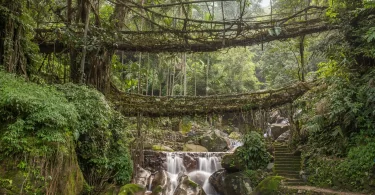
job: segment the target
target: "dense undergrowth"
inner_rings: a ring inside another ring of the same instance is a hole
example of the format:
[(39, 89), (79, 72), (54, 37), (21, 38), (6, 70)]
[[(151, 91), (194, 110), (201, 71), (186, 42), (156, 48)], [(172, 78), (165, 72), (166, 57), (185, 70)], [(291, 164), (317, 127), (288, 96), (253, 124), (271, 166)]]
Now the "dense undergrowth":
[(0, 181), (4, 190), (0, 193), (15, 194), (25, 193), (48, 194), (59, 194), (69, 191), (73, 194), (84, 193), (96, 193), (104, 190), (110, 184), (124, 185), (130, 181), (132, 172), (132, 164), (127, 147), (129, 135), (124, 132), (125, 122), (123, 117), (109, 106), (103, 95), (93, 89), (87, 87), (70, 84), (53, 86), (39, 85), (25, 81), (21, 78), (0, 71), (0, 165)]
[[(319, 186), (358, 191), (375, 191), (375, 80), (375, 56), (373, 44), (375, 40), (372, 38), (375, 34), (372, 27), (375, 23), (373, 9), (359, 9), (352, 12), (350, 16), (350, 22), (346, 22), (345, 33), (329, 43), (326, 51), (329, 61), (320, 64), (318, 74), (322, 84), (297, 103), (304, 110), (298, 117), (297, 133), (294, 138), (297, 143), (305, 145), (303, 153), (304, 162), (303, 167), (307, 174), (310, 183)], [(345, 18), (342, 22), (349, 20)]]

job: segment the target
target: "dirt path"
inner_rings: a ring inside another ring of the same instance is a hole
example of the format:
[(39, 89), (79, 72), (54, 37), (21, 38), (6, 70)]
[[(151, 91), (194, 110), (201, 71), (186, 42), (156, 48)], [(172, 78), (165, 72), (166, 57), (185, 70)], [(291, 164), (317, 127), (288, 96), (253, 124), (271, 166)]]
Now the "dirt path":
[(327, 193), (339, 195), (364, 195), (366, 194), (350, 192), (345, 192), (337, 191), (329, 189), (320, 188), (309, 186), (284, 186), (289, 189), (303, 190), (314, 191), (314, 192)]

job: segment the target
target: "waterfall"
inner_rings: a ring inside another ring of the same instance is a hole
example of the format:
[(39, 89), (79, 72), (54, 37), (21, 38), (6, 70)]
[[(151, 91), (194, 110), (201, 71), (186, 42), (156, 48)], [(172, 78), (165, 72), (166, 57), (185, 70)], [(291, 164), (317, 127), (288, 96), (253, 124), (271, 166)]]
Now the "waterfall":
[(154, 176), (152, 175), (151, 174), (148, 188), (148, 191), (151, 191), (152, 187), (152, 183)]
[(170, 179), (171, 185), (168, 191), (168, 194), (173, 194), (178, 184), (178, 174), (181, 172), (185, 172), (186, 170), (183, 163), (183, 159), (175, 153), (167, 153), (167, 172)]
[[(209, 182), (209, 177), (215, 172), (222, 168), (221, 165), (221, 157), (224, 153), (219, 152), (215, 153), (195, 153), (173, 152), (166, 152), (166, 159), (167, 167), (166, 165), (167, 172), (170, 182), (169, 187), (168, 185), (167, 195), (172, 195), (176, 189), (178, 185), (178, 179), (179, 173), (187, 173), (190, 179), (196, 183), (201, 186), (207, 195), (219, 195), (211, 185)], [(196, 160), (197, 164), (196, 165), (196, 169), (188, 173), (184, 165), (184, 155), (188, 155)]]
[(229, 139), (230, 143), (230, 148), (229, 152), (234, 152), (236, 148), (243, 145), (243, 143), (241, 141), (233, 139)]
[(204, 172), (209, 173), (208, 177), (206, 178), (202, 187), (206, 194), (213, 195), (218, 195), (218, 194), (211, 184), (209, 182), (209, 177), (215, 172), (222, 168), (218, 157), (214, 156), (211, 156), (210, 153), (207, 153), (206, 157), (199, 157), (199, 171), (203, 171)]

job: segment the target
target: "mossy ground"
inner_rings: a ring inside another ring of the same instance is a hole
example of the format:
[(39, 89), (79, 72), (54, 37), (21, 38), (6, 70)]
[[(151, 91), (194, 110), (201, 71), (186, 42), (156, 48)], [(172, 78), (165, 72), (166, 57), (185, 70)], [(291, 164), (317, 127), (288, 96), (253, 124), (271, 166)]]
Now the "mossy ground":
[(277, 176), (269, 176), (259, 183), (259, 185), (257, 186), (252, 194), (253, 195), (273, 195), (277, 194), (280, 190), (281, 184), (282, 179), (283, 181), (283, 177)]
[(119, 192), (118, 195), (132, 195), (138, 192), (146, 191), (146, 190), (143, 186), (136, 184), (127, 184), (121, 187)]

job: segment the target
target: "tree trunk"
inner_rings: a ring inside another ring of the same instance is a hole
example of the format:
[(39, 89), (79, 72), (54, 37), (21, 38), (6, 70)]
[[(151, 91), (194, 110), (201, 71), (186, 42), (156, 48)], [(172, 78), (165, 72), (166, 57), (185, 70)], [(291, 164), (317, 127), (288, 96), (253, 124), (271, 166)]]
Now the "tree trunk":
[(84, 41), (84, 45), (82, 50), (82, 56), (80, 66), (80, 72), (79, 70), (80, 78), (80, 83), (84, 83), (85, 79), (85, 63), (87, 51), (87, 37), (89, 25), (89, 21), (90, 17), (89, 17), (91, 9), (87, 9), (85, 21), (84, 38), (83, 36)]
[(171, 96), (174, 96), (174, 86), (175, 82), (174, 84), (175, 80), (175, 76), (176, 68), (176, 63), (172, 63), (172, 61), (171, 59), (171, 64), (173, 64), (173, 68), (172, 79), (172, 85), (171, 83), (172, 87)]
[(305, 75), (304, 77), (305, 71), (305, 60), (304, 51), (305, 47), (304, 49), (305, 36), (303, 34), (300, 39), (300, 46), (299, 51), (300, 49), (301, 66), (300, 72), (301, 74), (301, 81), (304, 82), (305, 80)]
[(206, 96), (208, 96), (208, 88), (209, 74), (209, 69), (210, 59), (208, 55), (207, 59), (206, 70), (206, 87), (205, 88)]
[(142, 90), (141, 89), (141, 73), (140, 75), (141, 69), (142, 57), (142, 53), (140, 52), (139, 56), (138, 71), (138, 88), (137, 86), (138, 90), (137, 93), (140, 94), (141, 94)]
[(186, 53), (184, 53), (183, 56), (183, 69), (184, 73), (183, 71), (184, 79), (184, 85), (183, 87), (184, 91), (184, 96), (188, 95), (187, 94), (187, 76), (186, 65), (187, 67)]
[(28, 44), (32, 44), (25, 39), (27, 33), (25, 25), (20, 20), (25, 2), (23, 0), (13, 1), (8, 1), (0, 0), (0, 5), (3, 6), (9, 10), (9, 13), (1, 14), (0, 21), (0, 64), (4, 65), (5, 71), (12, 73), (16, 73), (28, 77), (27, 68), (27, 63), (30, 61), (28, 56), (33, 54), (27, 54), (25, 48), (30, 47)]

